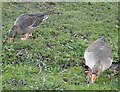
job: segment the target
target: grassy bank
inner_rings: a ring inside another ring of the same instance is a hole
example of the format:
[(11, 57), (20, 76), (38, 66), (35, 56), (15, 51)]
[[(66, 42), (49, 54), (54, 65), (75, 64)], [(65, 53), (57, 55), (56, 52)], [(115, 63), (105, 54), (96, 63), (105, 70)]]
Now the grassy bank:
[[(90, 90), (94, 89), (98, 90), (118, 90), (118, 76), (112, 76), (111, 80), (108, 75), (110, 74), (109, 70), (101, 74), (101, 76), (97, 79), (96, 83), (89, 86), (86, 83), (86, 76), (82, 68), (83, 57), (85, 49), (95, 40), (102, 36), (106, 37), (110, 43), (112, 48), (113, 54), (114, 63), (118, 63), (118, 48), (117, 44), (118, 38), (118, 31), (117, 27), (118, 19), (117, 21), (118, 13), (118, 8), (117, 3), (66, 3), (61, 2), (57, 3), (2, 3), (2, 24), (3, 28), (2, 33), (3, 41), (2, 50), (3, 54), (2, 58), (3, 64), (3, 74), (2, 72), (3, 89), (54, 89), (83, 90)], [(7, 32), (13, 24), (15, 20), (20, 14), (25, 13), (38, 13), (40, 12), (47, 12), (49, 17), (46, 21), (42, 22), (40, 26), (34, 30), (37, 30), (33, 33), (33, 37), (26, 41), (20, 41), (20, 34), (16, 37), (13, 43), (9, 43)], [(22, 51), (22, 55), (20, 54)]]

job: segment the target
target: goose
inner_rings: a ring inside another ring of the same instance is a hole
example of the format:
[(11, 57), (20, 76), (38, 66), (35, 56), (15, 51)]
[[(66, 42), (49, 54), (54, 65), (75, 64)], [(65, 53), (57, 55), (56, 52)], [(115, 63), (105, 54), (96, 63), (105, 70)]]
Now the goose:
[(102, 72), (106, 70), (111, 66), (113, 61), (112, 58), (112, 50), (110, 46), (109, 45), (108, 41), (103, 37), (100, 38), (95, 41), (89, 46), (88, 47), (85, 51), (84, 56), (85, 60), (85, 64), (90, 68), (89, 75), (88, 73), (89, 78), (88, 83), (95, 83), (95, 82), (97, 78)]
[(9, 38), (10, 42), (12, 42), (14, 37), (18, 34), (24, 34), (24, 37), (20, 39), (23, 40), (27, 40), (29, 36), (32, 36), (33, 29), (39, 26), (40, 23), (45, 20), (48, 19), (48, 16), (44, 15), (46, 14), (42, 14), (36, 13), (38, 14), (34, 14), (24, 13), (26, 14), (21, 14), (16, 20), (14, 23), (14, 24), (10, 29), (8, 33), (8, 34), (10, 38), (10, 40)]

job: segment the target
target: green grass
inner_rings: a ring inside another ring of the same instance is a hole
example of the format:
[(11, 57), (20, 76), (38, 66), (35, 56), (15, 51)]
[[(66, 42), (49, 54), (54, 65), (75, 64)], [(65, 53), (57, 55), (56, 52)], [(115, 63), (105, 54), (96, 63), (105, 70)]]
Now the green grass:
[[(2, 56), (3, 65), (2, 70), (3, 68), (2, 79), (3, 88), (8, 90), (12, 89), (17, 90), (17, 89), (21, 90), (30, 89), (44, 89), (69, 90), (118, 90), (118, 79), (119, 75), (117, 76), (113, 76), (111, 81), (108, 77), (108, 73), (106, 72), (102, 73), (100, 77), (97, 79), (96, 83), (89, 86), (86, 83), (86, 77), (82, 69), (82, 64), (84, 52), (87, 47), (90, 44), (101, 36), (105, 36), (109, 41), (112, 47), (113, 55), (114, 62), (118, 63), (118, 49), (117, 45), (118, 39), (118, 30), (116, 26), (118, 21), (117, 18), (118, 12), (118, 8), (117, 3), (65, 3), (61, 2), (52, 4), (50, 3), (9, 3), (2, 3), (2, 24), (3, 28), (2, 32), (3, 42), (2, 48), (3, 58)], [(31, 13), (48, 12), (51, 11), (49, 15), (49, 19), (41, 23), (41, 25), (37, 28), (36, 28), (32, 38), (26, 41), (21, 41), (19, 35), (15, 38), (13, 43), (9, 43), (9, 40), (7, 39), (8, 35), (7, 36), (8, 31), (13, 24), (15, 20), (20, 14), (25, 13)], [(22, 51), (22, 50), (26, 52), (21, 56), (18, 53)]]
[(2, 3), (0, 1), (0, 92), (2, 89), (2, 72), (1, 74), (2, 67), (1, 63), (2, 61), (1, 57), (2, 53), (2, 13), (1, 15), (2, 9)]

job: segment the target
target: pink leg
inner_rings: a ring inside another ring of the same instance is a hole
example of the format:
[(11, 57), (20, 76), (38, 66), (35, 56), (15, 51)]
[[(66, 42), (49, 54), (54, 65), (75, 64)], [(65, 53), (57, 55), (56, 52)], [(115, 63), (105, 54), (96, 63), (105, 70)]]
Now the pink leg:
[(29, 33), (29, 36), (32, 36), (32, 33)]
[(20, 39), (22, 40), (27, 40), (27, 39), (29, 35), (29, 33), (26, 33), (24, 36), (26, 37), (22, 38)]
[(89, 75), (91, 78), (92, 76), (92, 70), (90, 70)]

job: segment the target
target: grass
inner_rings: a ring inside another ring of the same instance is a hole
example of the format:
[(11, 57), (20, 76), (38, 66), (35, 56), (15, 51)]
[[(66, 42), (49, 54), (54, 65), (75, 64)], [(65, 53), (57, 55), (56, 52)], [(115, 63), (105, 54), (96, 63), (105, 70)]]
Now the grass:
[[(117, 44), (118, 38), (118, 30), (116, 26), (118, 22), (117, 18), (118, 12), (118, 7), (117, 3), (65, 3), (61, 2), (57, 3), (22, 3), (10, 2), (8, 3), (2, 3), (2, 27), (3, 25), (2, 34), (3, 39), (2, 52), (3, 52), (2, 59), (3, 63), (2, 84), (4, 90), (11, 90), (11, 89), (15, 90), (40, 89), (49, 90), (53, 89), (58, 90), (119, 90), (118, 85), (118, 79), (119, 75), (117, 76), (113, 76), (111, 81), (108, 77), (108, 73), (106, 72), (102, 73), (100, 77), (97, 79), (96, 83), (89, 86), (86, 83), (86, 77), (82, 69), (82, 64), (84, 52), (87, 47), (90, 44), (101, 36), (105, 36), (109, 41), (111, 45), (113, 53), (113, 58), (115, 63), (118, 63), (118, 54), (117, 56), (118, 50)], [(37, 28), (36, 28), (32, 38), (26, 41), (21, 41), (19, 35), (15, 38), (13, 43), (9, 43), (7, 32), (13, 24), (16, 18), (21, 14), (25, 12), (30, 13), (49, 12), (49, 19), (41, 23), (41, 25)], [(21, 55), (19, 53), (21, 52), (25, 52)]]
[[(2, 67), (1, 63), (2, 61), (1, 57), (2, 53), (2, 16), (1, 18), (2, 14), (0, 14), (0, 92), (2, 89), (2, 71), (1, 73)], [(0, 12), (2, 12), (2, 6), (1, 8), (2, 4), (1, 2), (0, 5)]]

